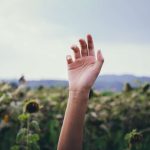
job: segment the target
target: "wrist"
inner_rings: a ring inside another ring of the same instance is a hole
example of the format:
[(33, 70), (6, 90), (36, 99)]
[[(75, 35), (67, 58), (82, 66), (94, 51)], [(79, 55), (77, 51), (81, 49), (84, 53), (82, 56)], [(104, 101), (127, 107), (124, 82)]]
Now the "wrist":
[(90, 90), (84, 90), (86, 89), (80, 90), (70, 90), (69, 88), (69, 101), (80, 103), (82, 103), (83, 101), (83, 103), (88, 101), (89, 97)]
[(92, 88), (87, 88), (83, 87), (79, 88), (80, 87), (75, 87), (69, 86), (69, 92), (74, 93), (80, 93), (78, 94), (82, 93), (85, 94), (89, 94), (90, 93), (90, 89)]

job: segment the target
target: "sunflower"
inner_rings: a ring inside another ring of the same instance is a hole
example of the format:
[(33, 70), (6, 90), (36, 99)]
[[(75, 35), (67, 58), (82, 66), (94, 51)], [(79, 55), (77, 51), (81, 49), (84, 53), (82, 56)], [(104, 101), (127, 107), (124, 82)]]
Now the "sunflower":
[(24, 111), (28, 113), (35, 113), (39, 111), (40, 107), (39, 103), (35, 100), (30, 100), (25, 103)]

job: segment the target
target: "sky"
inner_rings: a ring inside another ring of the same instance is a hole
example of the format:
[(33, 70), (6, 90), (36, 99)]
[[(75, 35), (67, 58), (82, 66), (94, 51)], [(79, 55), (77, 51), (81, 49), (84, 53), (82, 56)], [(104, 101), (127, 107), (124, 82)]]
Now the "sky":
[(85, 38), (88, 33), (92, 34), (95, 44), (95, 50), (101, 49), (105, 60), (102, 70), (102, 74), (131, 74), (139, 76), (150, 76), (150, 12), (149, 8), (150, 4), (150, 0), (74, 0), (76, 1), (70, 0), (0, 0), (0, 78), (18, 78), (22, 75), (24, 75), (29, 79), (67, 79), (66, 54), (73, 54), (69, 47), (73, 44), (78, 44), (79, 38)]

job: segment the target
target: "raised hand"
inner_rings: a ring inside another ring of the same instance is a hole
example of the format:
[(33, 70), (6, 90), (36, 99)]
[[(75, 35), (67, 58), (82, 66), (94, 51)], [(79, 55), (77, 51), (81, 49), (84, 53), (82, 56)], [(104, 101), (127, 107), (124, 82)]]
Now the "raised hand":
[(65, 113), (65, 115), (60, 135), (58, 145), (58, 150), (82, 150), (83, 133), (84, 119), (87, 107), (89, 96), (89, 92), (100, 71), (103, 64), (104, 60), (102, 56), (101, 51), (98, 51), (96, 56), (95, 58), (94, 46), (93, 41), (91, 35), (87, 35), (87, 42), (83, 39), (79, 40), (81, 48), (80, 49), (77, 45), (71, 47), (74, 53), (74, 61), (70, 55), (67, 55), (68, 74), (69, 78), (69, 96)]
[(80, 45), (80, 49), (79, 47), (75, 45), (71, 47), (74, 53), (74, 61), (71, 56), (72, 55), (67, 55), (66, 59), (67, 61), (68, 68), (69, 86), (69, 90), (74, 91), (89, 91), (94, 83), (102, 67), (104, 60), (100, 50), (98, 50), (96, 55), (95, 57), (94, 45), (93, 40), (91, 35), (87, 35), (87, 43), (84, 39), (80, 39), (79, 41)]

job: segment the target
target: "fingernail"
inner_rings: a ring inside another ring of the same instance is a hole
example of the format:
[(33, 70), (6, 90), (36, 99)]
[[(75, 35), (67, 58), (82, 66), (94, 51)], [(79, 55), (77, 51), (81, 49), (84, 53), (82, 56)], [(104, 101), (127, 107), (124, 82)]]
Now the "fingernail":
[(71, 48), (71, 49), (75, 49), (77, 46), (76, 45), (72, 45)]
[(66, 56), (67, 60), (71, 59), (71, 57), (72, 56), (68, 55)]
[(79, 39), (79, 42), (83, 42), (84, 40), (83, 39)]
[(91, 34), (87, 34), (87, 37), (92, 38)]

